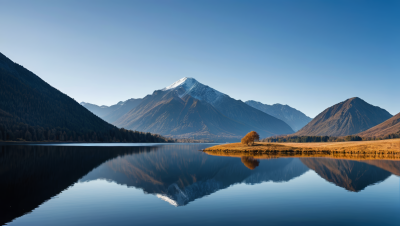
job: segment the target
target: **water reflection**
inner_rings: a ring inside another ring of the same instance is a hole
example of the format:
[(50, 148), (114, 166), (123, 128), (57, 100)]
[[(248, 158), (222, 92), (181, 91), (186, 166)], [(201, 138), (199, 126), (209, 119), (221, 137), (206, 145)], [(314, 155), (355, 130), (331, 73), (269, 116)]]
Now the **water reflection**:
[[(303, 158), (299, 158), (302, 163), (308, 168), (316, 172), (319, 176), (332, 183), (349, 191), (358, 192), (364, 189), (368, 186), (381, 182), (388, 178), (392, 174), (400, 176), (400, 161), (384, 160), (354, 160), (330, 158), (319, 157), (317, 158), (305, 157)], [(208, 155), (235, 158), (240, 158), (244, 165), (250, 169), (253, 169), (261, 164), (260, 161), (287, 158), (287, 156), (280, 157), (277, 155), (273, 157), (269, 155), (256, 154), (254, 155), (247, 153), (243, 156), (238, 153), (206, 153), (210, 154)]]
[(387, 171), (372, 165), (362, 162), (353, 161), (347, 160), (327, 159), (321, 158), (305, 158), (300, 160), (309, 168), (313, 170), (320, 176), (326, 180), (333, 183), (338, 186), (345, 188), (347, 190), (356, 192), (360, 191), (364, 189), (368, 186), (382, 181), (388, 178), (392, 174)]
[(260, 161), (256, 159), (255, 159), (252, 157), (247, 156), (243, 156), (242, 158), (241, 156), (241, 160), (244, 165), (248, 168), (252, 170), (254, 170), (258, 165), (259, 167), (259, 163)]
[(0, 223), (1, 225), (34, 209), (47, 200), (69, 187), (93, 169), (108, 160), (120, 156), (147, 153), (155, 150), (156, 147), (73, 147), (47, 146), (0, 146)]
[(0, 220), (0, 224), (6, 223), (34, 209), (47, 200), (61, 192), (78, 181), (85, 182), (99, 179), (103, 179), (127, 186), (141, 189), (148, 194), (152, 194), (174, 206), (184, 206), (197, 199), (204, 197), (238, 183), (243, 183), (253, 185), (268, 181), (277, 182), (286, 182), (300, 176), (311, 169), (324, 179), (349, 191), (360, 192), (368, 186), (375, 184), (388, 178), (391, 174), (400, 175), (400, 162), (394, 161), (359, 161), (318, 158), (282, 158), (262, 160), (248, 156), (239, 158), (231, 157), (212, 156), (197, 150), (204, 149), (208, 145), (165, 145), (148, 147), (106, 147), (12, 146), (0, 146)]
[(209, 156), (199, 151), (191, 151), (175, 149), (161, 148), (156, 152), (140, 155), (134, 155), (121, 157), (111, 160), (97, 168), (81, 179), (81, 181), (87, 181), (99, 179), (104, 179), (116, 182), (116, 183), (142, 189), (146, 193), (153, 194), (175, 206), (182, 206), (187, 204), (192, 201), (233, 185), (237, 183), (245, 183), (254, 184), (269, 181), (280, 182), (289, 180), (299, 176), (306, 172), (309, 169), (298, 159), (276, 159), (266, 162), (257, 167), (259, 161), (249, 158), (240, 159)]

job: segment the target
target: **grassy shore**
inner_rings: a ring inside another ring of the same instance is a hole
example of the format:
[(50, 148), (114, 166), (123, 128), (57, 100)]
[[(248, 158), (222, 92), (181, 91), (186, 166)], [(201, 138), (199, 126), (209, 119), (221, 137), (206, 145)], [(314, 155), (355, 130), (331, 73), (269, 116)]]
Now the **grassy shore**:
[(257, 158), (297, 157), (325, 157), (345, 159), (358, 159), (362, 160), (371, 159), (400, 160), (400, 139), (390, 139), (392, 140), (370, 141), (344, 142), (309, 143), (276, 143), (256, 142), (253, 146), (249, 146), (239, 143), (224, 144), (211, 147), (204, 150), (204, 152), (213, 155), (238, 157), (249, 156)]

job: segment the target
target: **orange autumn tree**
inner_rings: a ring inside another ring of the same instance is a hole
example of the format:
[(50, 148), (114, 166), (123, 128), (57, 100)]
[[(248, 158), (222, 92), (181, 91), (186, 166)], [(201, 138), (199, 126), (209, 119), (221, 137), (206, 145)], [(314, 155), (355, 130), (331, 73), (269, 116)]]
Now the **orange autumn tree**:
[(260, 137), (258, 133), (254, 131), (250, 131), (252, 132), (249, 132), (246, 136), (241, 139), (241, 143), (244, 144), (249, 145), (253, 145), (255, 141), (259, 141)]

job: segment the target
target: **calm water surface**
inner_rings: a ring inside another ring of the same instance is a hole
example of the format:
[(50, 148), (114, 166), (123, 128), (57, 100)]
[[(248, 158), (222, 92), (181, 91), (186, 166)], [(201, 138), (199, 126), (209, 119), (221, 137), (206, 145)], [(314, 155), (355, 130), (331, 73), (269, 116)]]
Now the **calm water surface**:
[(247, 225), (251, 223), (269, 225), (400, 225), (400, 194), (399, 189), (400, 161), (356, 161), (321, 158), (285, 158), (266, 160), (258, 160), (242, 158), (211, 156), (199, 151), (213, 145), (207, 144), (193, 144), (141, 145), (129, 146), (125, 144), (115, 147), (108, 145), (80, 145), (16, 146), (0, 146), (0, 225), (177, 225)]

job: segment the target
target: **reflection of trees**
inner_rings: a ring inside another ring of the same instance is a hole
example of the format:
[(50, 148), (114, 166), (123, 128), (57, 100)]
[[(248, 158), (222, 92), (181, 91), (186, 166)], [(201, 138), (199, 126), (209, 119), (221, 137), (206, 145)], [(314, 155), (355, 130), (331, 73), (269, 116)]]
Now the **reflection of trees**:
[(252, 170), (253, 170), (257, 167), (259, 166), (259, 160), (252, 158), (254, 157), (245, 156), (240, 158), (242, 159), (241, 160), (244, 165), (248, 168)]
[(0, 225), (9, 222), (13, 219), (21, 216), (26, 213), (31, 211), (47, 200), (56, 195), (76, 182), (82, 177), (106, 161), (121, 156), (129, 155), (134, 153), (149, 152), (155, 149), (154, 147), (99, 147), (45, 146), (0, 146)]

